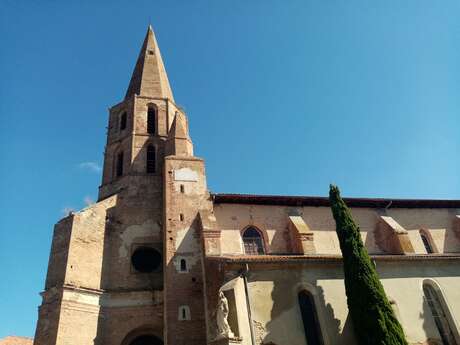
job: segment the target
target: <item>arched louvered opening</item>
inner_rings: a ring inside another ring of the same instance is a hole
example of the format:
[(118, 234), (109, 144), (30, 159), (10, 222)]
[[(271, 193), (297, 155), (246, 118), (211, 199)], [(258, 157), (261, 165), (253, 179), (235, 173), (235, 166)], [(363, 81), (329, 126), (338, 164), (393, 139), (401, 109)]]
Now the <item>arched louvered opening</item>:
[(148, 106), (147, 117), (147, 132), (150, 134), (155, 135), (156, 133), (156, 127), (157, 111), (156, 107), (154, 105), (150, 105)]
[(248, 227), (243, 233), (242, 237), (244, 246), (244, 250), (245, 254), (250, 255), (262, 255), (266, 253), (264, 246), (263, 236), (259, 230), (253, 227)]

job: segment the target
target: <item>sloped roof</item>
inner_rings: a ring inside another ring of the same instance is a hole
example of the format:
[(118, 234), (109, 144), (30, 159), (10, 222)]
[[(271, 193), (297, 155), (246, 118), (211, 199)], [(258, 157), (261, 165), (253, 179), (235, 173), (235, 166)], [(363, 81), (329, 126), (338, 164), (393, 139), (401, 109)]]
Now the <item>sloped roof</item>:
[[(297, 206), (330, 207), (329, 201), (328, 197), (308, 196), (265, 195), (235, 194), (212, 194), (213, 200), (215, 204), (242, 204), (284, 206)], [(460, 200), (423, 199), (401, 199), (379, 198), (343, 198), (349, 207), (374, 208), (460, 208)]]
[(174, 100), (172, 92), (161, 55), (159, 47), (152, 28), (153, 27), (149, 26), (141, 49), (126, 93), (125, 98), (126, 99), (135, 94), (143, 96), (151, 97), (168, 98), (173, 101)]

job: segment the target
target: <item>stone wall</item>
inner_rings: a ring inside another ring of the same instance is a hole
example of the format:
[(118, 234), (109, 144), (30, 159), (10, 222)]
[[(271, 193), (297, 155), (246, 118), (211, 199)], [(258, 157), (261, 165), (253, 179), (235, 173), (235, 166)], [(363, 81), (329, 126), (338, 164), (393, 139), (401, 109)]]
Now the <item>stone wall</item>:
[[(212, 207), (206, 185), (206, 180), (203, 160), (192, 157), (167, 156), (165, 160), (165, 180), (164, 184), (165, 192), (165, 231), (164, 235), (165, 305), (166, 320), (165, 331), (165, 342), (172, 345), (201, 345), (206, 343), (205, 317), (202, 252), (200, 233), (199, 213), (200, 209), (208, 209)], [(181, 314), (183, 306), (190, 311), (190, 317), (183, 318)], [(186, 265), (181, 267), (181, 260)]]
[[(279, 345), (305, 345), (306, 343), (298, 301), (298, 293), (305, 289), (312, 293), (319, 320), (320, 328), (325, 345), (355, 345), (352, 322), (348, 315), (341, 263), (309, 263), (305, 260), (303, 265), (278, 264), (278, 270), (274, 264), (249, 264), (248, 287), (253, 327), (257, 345), (273, 343)], [(454, 320), (460, 320), (460, 293), (457, 287), (460, 286), (458, 260), (446, 261), (408, 261), (399, 261), (395, 260), (390, 262), (377, 260), (377, 270), (387, 294), (404, 329), (407, 338), (410, 343), (417, 344), (432, 341), (440, 341), (440, 337), (423, 295), (422, 283), (428, 280), (438, 284)], [(238, 317), (240, 321), (247, 320), (247, 312), (242, 295), (239, 302)], [(247, 331), (242, 334), (244, 344), (249, 344), (250, 333)], [(460, 326), (456, 322), (457, 332)]]
[[(267, 251), (272, 254), (290, 253), (292, 248), (289, 230), (289, 216), (300, 216), (313, 234), (315, 253), (320, 254), (340, 254), (340, 248), (337, 236), (335, 232), (335, 223), (329, 207), (296, 207), (228, 204), (215, 204), (214, 211), (221, 233), (221, 250), (223, 254), (243, 254), (241, 231), (249, 225), (256, 227), (267, 235), (269, 247)], [(419, 232), (423, 228), (431, 235), (433, 242), (439, 253), (460, 253), (460, 241), (456, 236), (454, 225), (455, 216), (460, 213), (459, 209), (391, 209), (352, 208), (352, 215), (360, 227), (362, 239), (370, 254), (382, 254), (387, 252), (377, 244), (375, 240), (376, 231), (380, 216), (384, 214), (393, 218), (406, 230), (412, 246), (416, 254), (426, 254)]]

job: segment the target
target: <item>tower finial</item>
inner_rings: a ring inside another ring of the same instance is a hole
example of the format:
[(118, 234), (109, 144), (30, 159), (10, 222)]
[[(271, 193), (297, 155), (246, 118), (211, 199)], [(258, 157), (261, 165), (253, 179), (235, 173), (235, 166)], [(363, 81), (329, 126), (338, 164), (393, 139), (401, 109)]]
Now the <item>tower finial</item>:
[(124, 99), (126, 99), (135, 94), (150, 97), (174, 99), (164, 65), (158, 45), (151, 24), (149, 23), (146, 35), (140, 52)]

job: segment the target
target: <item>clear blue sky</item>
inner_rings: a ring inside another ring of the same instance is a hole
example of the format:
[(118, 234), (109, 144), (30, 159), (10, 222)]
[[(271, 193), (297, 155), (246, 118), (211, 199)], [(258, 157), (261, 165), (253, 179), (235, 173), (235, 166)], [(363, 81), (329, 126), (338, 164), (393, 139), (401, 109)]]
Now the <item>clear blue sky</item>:
[(157, 1), (34, 1), (0, 0), (0, 155), (0, 265), (0, 338), (9, 334), (33, 336), (40, 297), (38, 293), (43, 289), (53, 227), (65, 208), (81, 209), (89, 199), (96, 199), (107, 121), (107, 108), (122, 99), (149, 21), (153, 24), (177, 102), (185, 107), (190, 119), (191, 133), (197, 155), (205, 158), (210, 189), (215, 192), (312, 195), (327, 195), (329, 182), (337, 183), (346, 196), (460, 199), (460, 2), (423, 0), (355, 1), (351, 0)]

